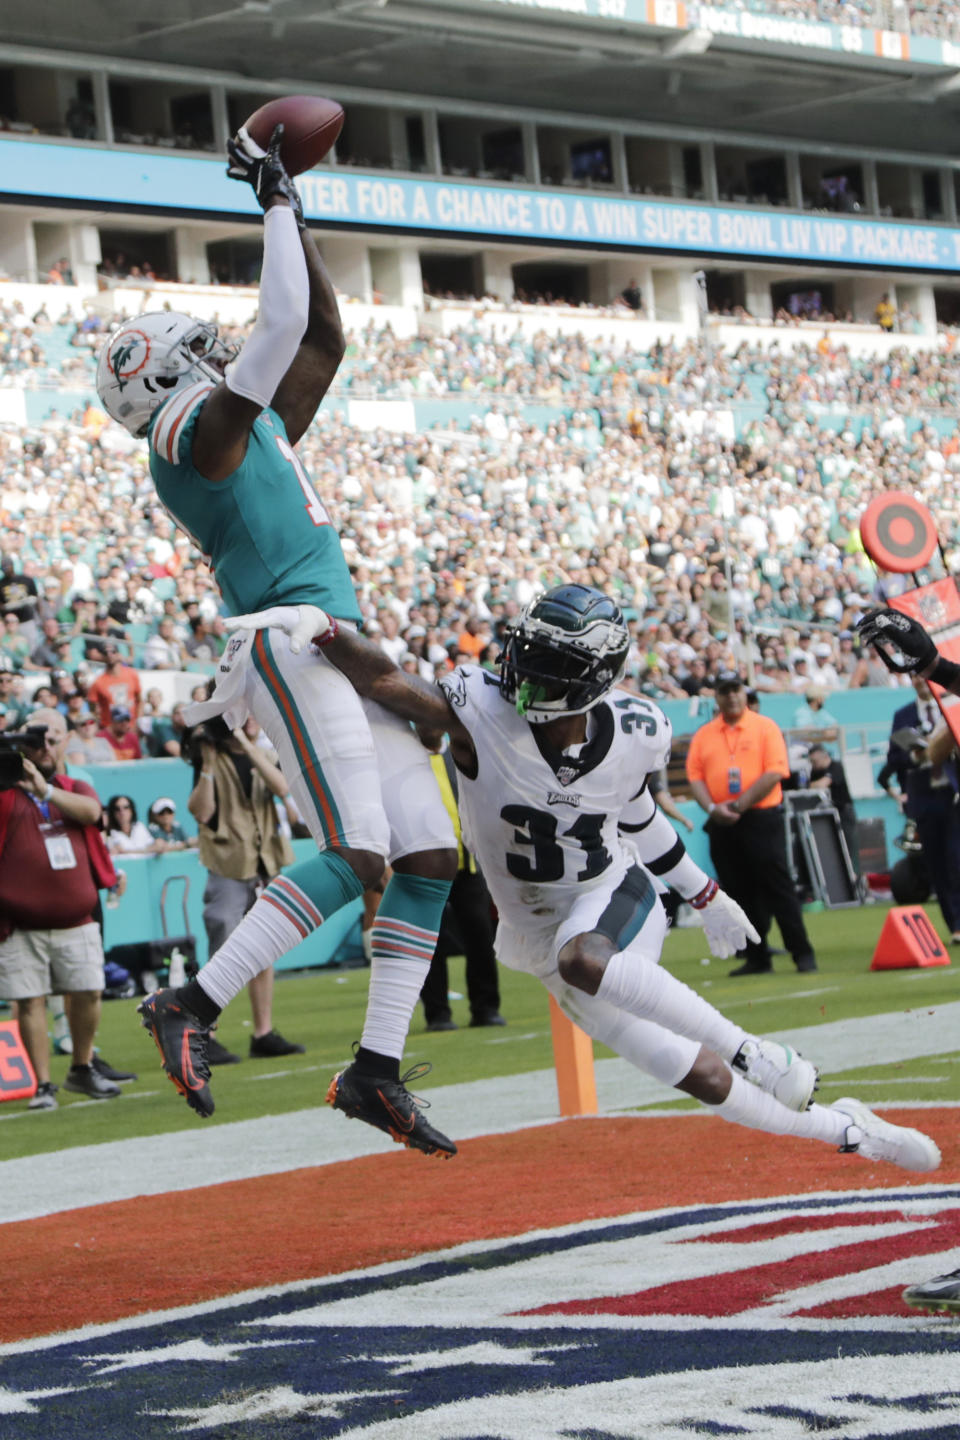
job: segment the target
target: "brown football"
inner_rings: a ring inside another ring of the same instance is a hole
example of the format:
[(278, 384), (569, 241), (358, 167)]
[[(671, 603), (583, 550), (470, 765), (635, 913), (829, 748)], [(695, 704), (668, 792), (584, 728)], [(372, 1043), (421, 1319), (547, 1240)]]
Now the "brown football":
[(288, 174), (297, 175), (315, 166), (326, 156), (338, 137), (344, 121), (344, 111), (337, 102), (323, 97), (301, 95), (278, 98), (262, 106), (244, 122), (244, 127), (251, 138), (266, 149), (276, 125), (283, 123), (284, 131), (281, 146), (281, 157)]

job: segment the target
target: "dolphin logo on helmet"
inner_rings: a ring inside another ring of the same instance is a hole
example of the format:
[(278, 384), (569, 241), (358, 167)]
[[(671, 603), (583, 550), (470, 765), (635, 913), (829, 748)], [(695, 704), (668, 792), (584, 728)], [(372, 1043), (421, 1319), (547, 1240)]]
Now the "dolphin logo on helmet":
[[(117, 343), (109, 347), (107, 362), (120, 388), (123, 389), (127, 382), (143, 369), (150, 357), (150, 341), (141, 331), (128, 331), (119, 336)], [(142, 344), (145, 352), (136, 366), (130, 366), (130, 360), (137, 352)]]

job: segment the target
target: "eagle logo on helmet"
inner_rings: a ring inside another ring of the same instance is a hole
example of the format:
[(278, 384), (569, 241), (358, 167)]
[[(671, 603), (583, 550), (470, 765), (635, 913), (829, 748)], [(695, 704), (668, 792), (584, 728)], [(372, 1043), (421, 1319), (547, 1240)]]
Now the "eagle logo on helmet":
[(592, 587), (569, 582), (544, 593), (524, 610), (507, 636), (501, 659), (501, 696), (532, 724), (539, 724), (563, 714), (581, 714), (594, 706), (622, 680), (631, 640), (619, 606), (603, 593)]
[[(143, 370), (149, 360), (151, 348), (149, 338), (140, 330), (124, 331), (118, 338), (118, 343), (111, 349), (108, 359), (108, 365), (121, 390), (132, 379)], [(135, 365), (131, 364), (132, 357), (136, 355), (142, 345), (143, 353)]]

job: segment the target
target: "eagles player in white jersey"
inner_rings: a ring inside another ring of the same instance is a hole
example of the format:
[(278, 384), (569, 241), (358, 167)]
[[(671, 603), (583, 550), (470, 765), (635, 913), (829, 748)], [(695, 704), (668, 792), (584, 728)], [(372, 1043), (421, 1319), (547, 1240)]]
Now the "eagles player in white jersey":
[(549, 591), (525, 610), (507, 639), (499, 678), (474, 666), (461, 666), (433, 687), (397, 669), (383, 652), (310, 607), (280, 607), (227, 622), (238, 629), (280, 624), (302, 644), (313, 635), (322, 638), (325, 655), (349, 677), (359, 692), (426, 730), (446, 732), (460, 776), (460, 812), (465, 841), (476, 857), (501, 916), (496, 951), (503, 964), (535, 974), (581, 1028), (654, 1077), (700, 1100), (728, 1120), (772, 1133), (815, 1139), (911, 1170), (929, 1172), (941, 1163), (937, 1145), (919, 1131), (890, 1125), (853, 1098), (825, 1107), (812, 1102), (818, 1072), (789, 1047), (745, 1032), (658, 964), (667, 925), (652, 876), (675, 889), (698, 910), (713, 954), (728, 958), (754, 933), (744, 912), (695, 864), (648, 790), (647, 775), (667, 761), (671, 740), (670, 722), (650, 701), (617, 688), (624, 674), (629, 638), (620, 610), (601, 592), (575, 584)]

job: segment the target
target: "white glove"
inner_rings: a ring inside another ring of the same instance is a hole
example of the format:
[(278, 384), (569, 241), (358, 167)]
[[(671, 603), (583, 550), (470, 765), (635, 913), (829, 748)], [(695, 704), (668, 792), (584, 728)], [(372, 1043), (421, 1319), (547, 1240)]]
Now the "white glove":
[(708, 945), (713, 955), (721, 959), (730, 958), (743, 949), (747, 941), (760, 943), (760, 937), (744, 911), (736, 902), (712, 882), (700, 894), (689, 902), (700, 915)]
[(314, 640), (321, 642), (335, 633), (335, 623), (327, 613), (318, 607), (307, 604), (296, 606), (273, 606), (259, 612), (225, 618), (224, 628), (229, 631), (275, 628), (283, 630), (290, 638), (290, 652), (298, 655), (305, 645)]

